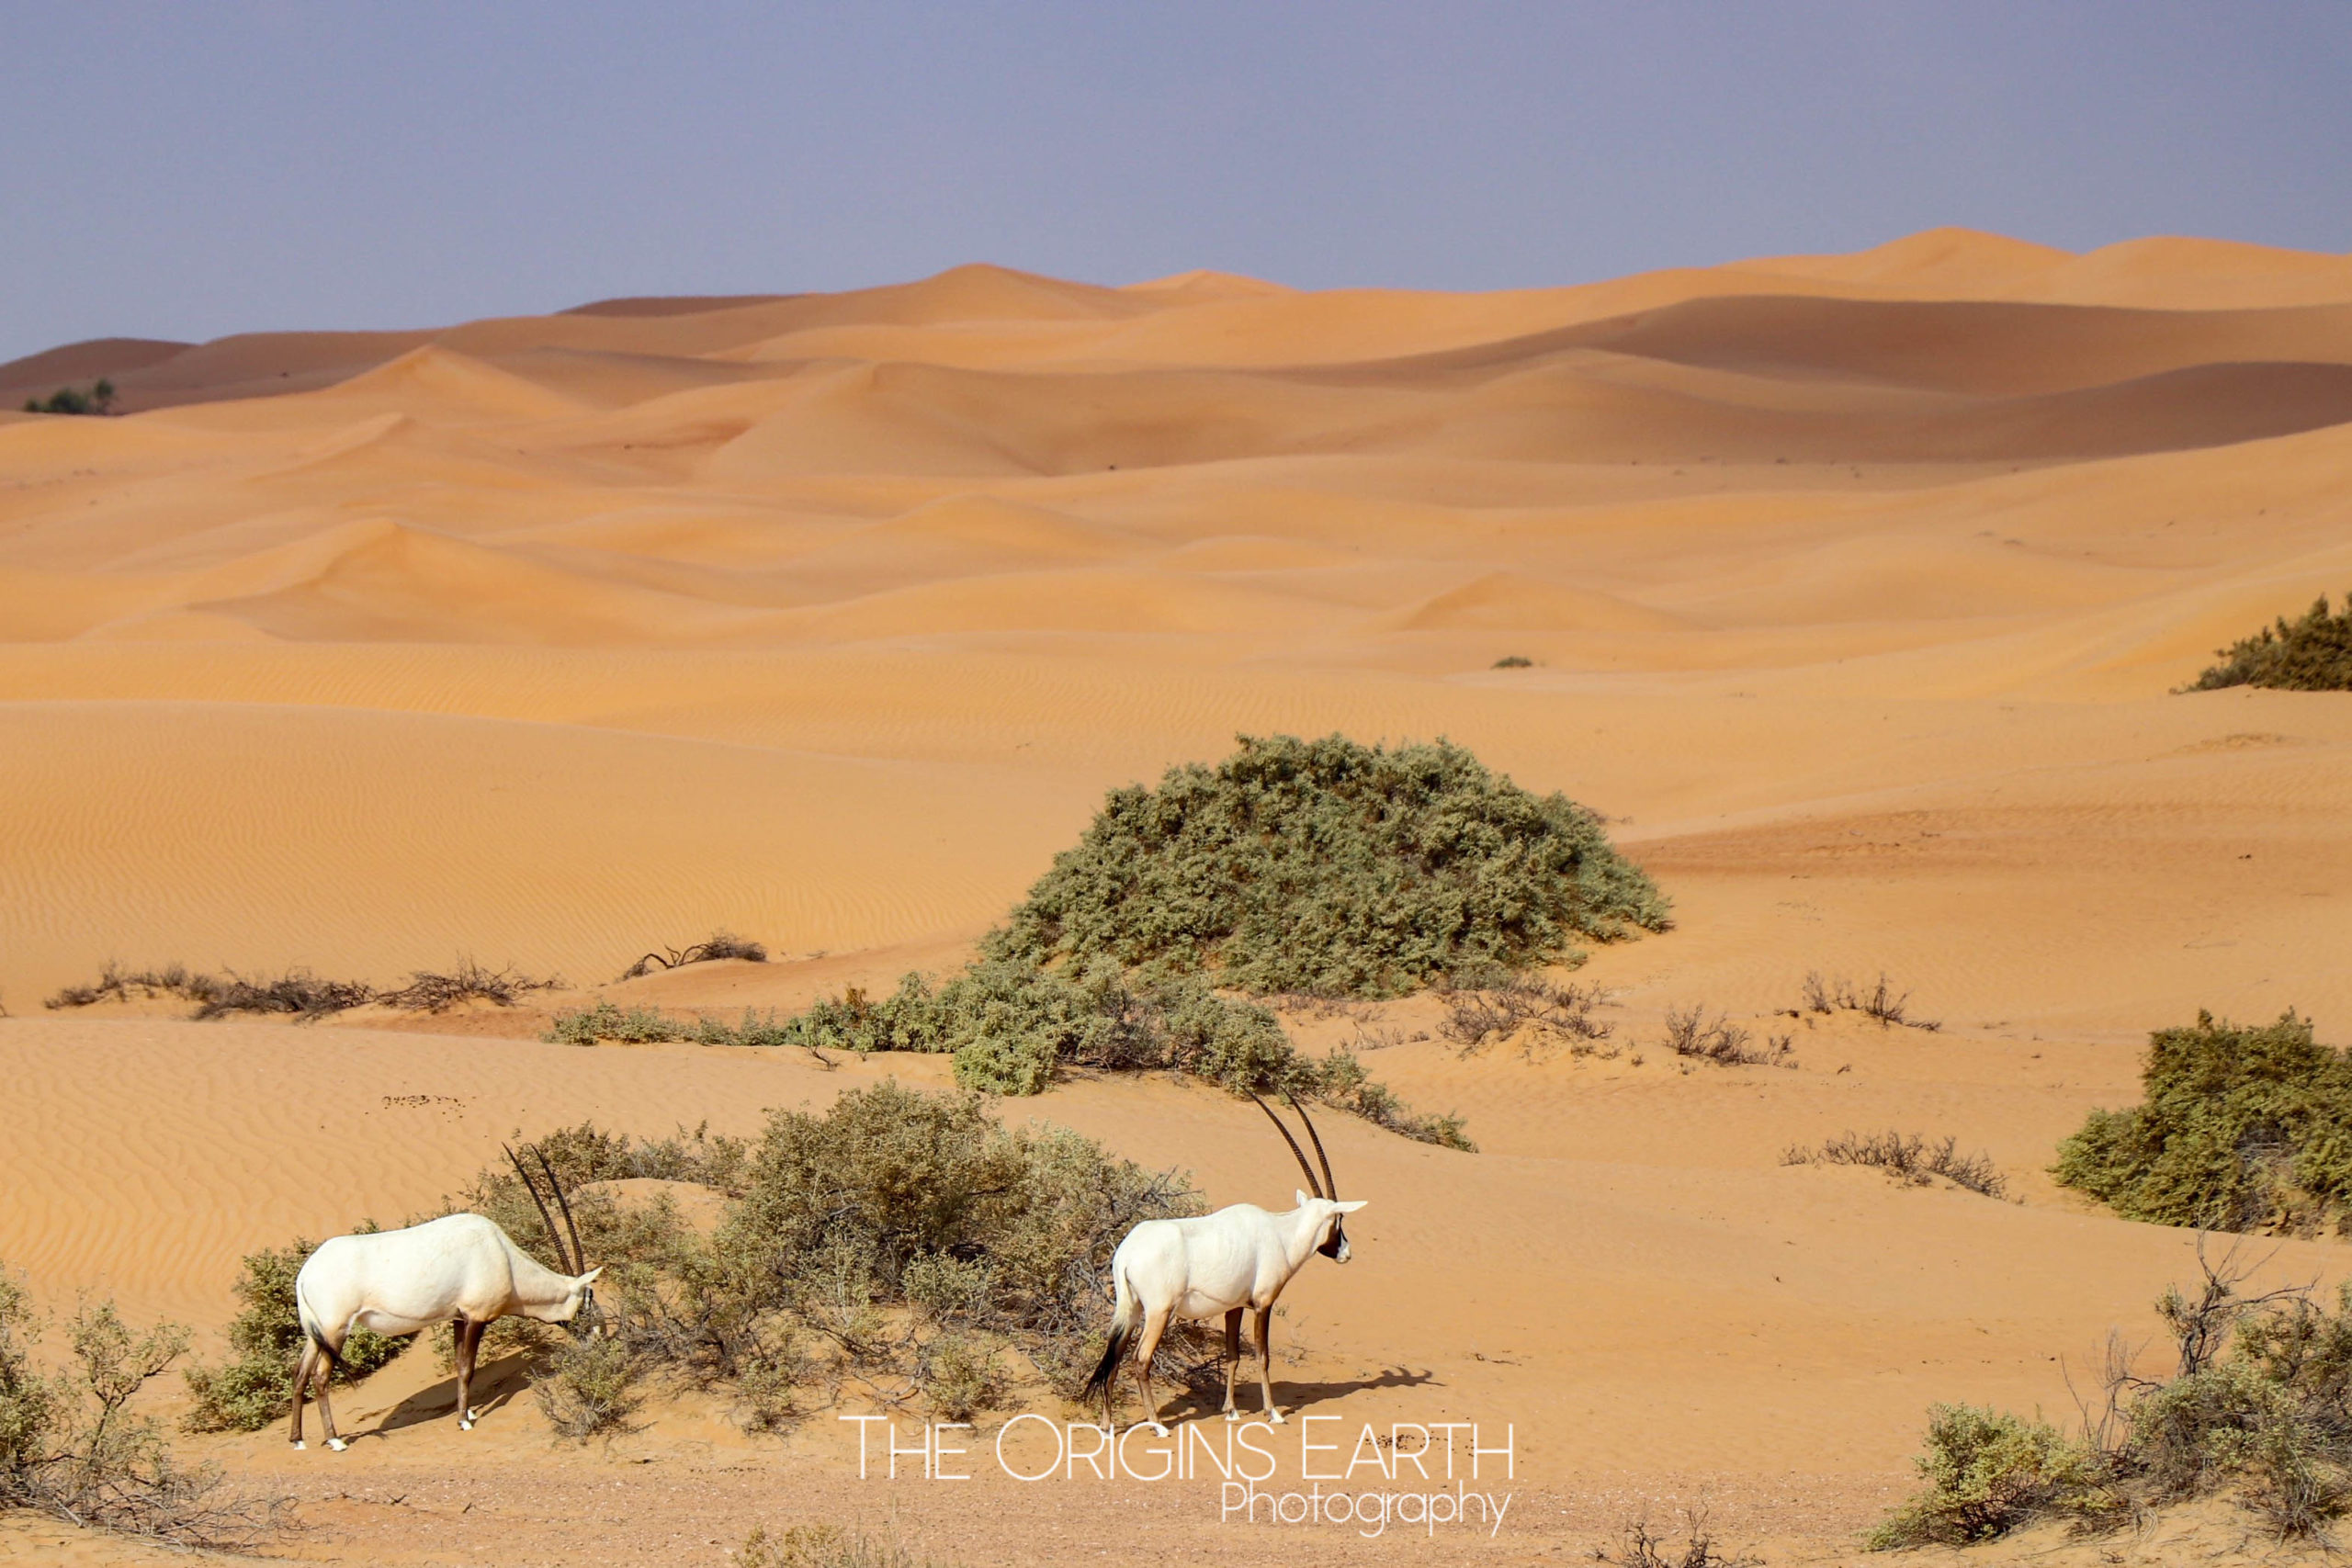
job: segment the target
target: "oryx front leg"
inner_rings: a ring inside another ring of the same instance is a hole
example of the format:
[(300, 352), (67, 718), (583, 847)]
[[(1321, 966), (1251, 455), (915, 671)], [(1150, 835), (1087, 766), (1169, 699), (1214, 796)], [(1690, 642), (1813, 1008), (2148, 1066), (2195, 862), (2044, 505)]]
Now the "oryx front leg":
[(1237, 1421), (1241, 1417), (1235, 1400), (1235, 1389), (1242, 1347), (1241, 1325), (1244, 1309), (1238, 1305), (1226, 1313), (1224, 1322), (1224, 1353), (1226, 1359), (1226, 1382), (1223, 1414), (1227, 1422)]
[(1169, 1311), (1147, 1312), (1140, 1340), (1136, 1365), (1147, 1421), (1157, 1436), (1167, 1436), (1167, 1428), (1159, 1422), (1157, 1398), (1151, 1384), (1150, 1371), (1155, 1354), (1170, 1318)]
[(1272, 1311), (1272, 1306), (1256, 1311), (1255, 1335), (1261, 1359), (1262, 1404), (1265, 1417), (1274, 1424), (1285, 1424), (1286, 1418), (1275, 1405), (1271, 1382), (1271, 1322)]

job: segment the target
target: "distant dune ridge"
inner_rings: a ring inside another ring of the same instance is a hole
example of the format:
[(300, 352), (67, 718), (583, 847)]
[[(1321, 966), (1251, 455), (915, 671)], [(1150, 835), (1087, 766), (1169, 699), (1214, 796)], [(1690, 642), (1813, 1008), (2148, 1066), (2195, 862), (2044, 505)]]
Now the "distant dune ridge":
[[(1237, 730), (1460, 739), (1516, 776), (1660, 826), (1911, 789), (1993, 764), (2018, 697), (2092, 704), (2052, 757), (2116, 747), (2143, 721), (2110, 705), (2183, 684), (2222, 643), (2352, 579), (2352, 260), (2184, 239), (2136, 242), (2086, 255), (1947, 229), (1849, 256), (1781, 258), (1496, 295), (1295, 289), (1204, 271), (1112, 288), (978, 265), (850, 293), (622, 299), (429, 331), (252, 333), (199, 344), (101, 339), (0, 367), (0, 407), (107, 375), (130, 417), (6, 416), (0, 432), (0, 719), (21, 742), (0, 768), (11, 852), (0, 872), (0, 995), (80, 978), (105, 956), (397, 971), (494, 938), (537, 967), (598, 974), (616, 961), (587, 932), (729, 922), (805, 950), (972, 936), (1035, 875), (1103, 788), (1223, 753)], [(797, 841), (760, 777), (888, 769), (888, 787), (824, 799), (836, 836), (802, 861), (883, 853), (913, 800), (1000, 801), (984, 838), (931, 841), (937, 876), (808, 882), (743, 856), (743, 832)], [(388, 886), (311, 737), (348, 725), (416, 736), (397, 809), (423, 837), (390, 902), (340, 899), (297, 940), (271, 911), (314, 904), (319, 887)], [(1934, 765), (1871, 743), (1893, 702), (1971, 716)], [(217, 798), (146, 801), (177, 760), (202, 776), (268, 731), (272, 765)], [(545, 778), (566, 782), (510, 827), (486, 827)], [(165, 834), (182, 844), (122, 842), (124, 810)], [(606, 874), (593, 909), (557, 863)]]

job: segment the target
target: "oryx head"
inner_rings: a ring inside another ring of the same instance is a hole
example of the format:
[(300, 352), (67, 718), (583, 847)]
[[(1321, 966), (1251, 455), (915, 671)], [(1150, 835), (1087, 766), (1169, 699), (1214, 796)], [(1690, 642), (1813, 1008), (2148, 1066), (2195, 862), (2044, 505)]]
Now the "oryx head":
[(1328, 1156), (1307, 1113), (1293, 1093), (1284, 1091), (1285, 1101), (1296, 1111), (1313, 1144), (1321, 1168), (1319, 1182), (1316, 1169), (1308, 1165), (1306, 1155), (1279, 1115), (1254, 1094), (1250, 1096), (1274, 1123), (1293, 1153), (1313, 1191), (1295, 1191), (1298, 1208), (1318, 1212), (1317, 1251), (1344, 1265), (1351, 1258), (1351, 1247), (1343, 1227), (1343, 1216), (1363, 1208), (1366, 1201), (1338, 1201)]
[(565, 1234), (559, 1234), (548, 1208), (529, 1171), (510, 1147), (504, 1150), (534, 1201), (565, 1275), (571, 1276), (571, 1287), (562, 1314), (548, 1320), (564, 1324), (575, 1337), (601, 1337), (605, 1327), (604, 1316), (595, 1301), (593, 1285), (604, 1269), (584, 1269), (584, 1257), (568, 1198), (542, 1149), (534, 1144), (528, 1146), (562, 1214), (570, 1246), (567, 1251)]

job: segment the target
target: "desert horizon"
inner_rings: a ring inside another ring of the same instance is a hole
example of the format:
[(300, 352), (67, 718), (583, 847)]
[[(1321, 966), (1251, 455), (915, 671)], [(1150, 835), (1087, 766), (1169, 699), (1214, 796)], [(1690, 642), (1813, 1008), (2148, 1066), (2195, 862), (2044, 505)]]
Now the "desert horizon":
[[(1413, 1113), (1460, 1116), (1474, 1154), (1318, 1104), (1356, 1255), (1306, 1267), (1285, 1296), (1272, 1374), (1297, 1411), (1360, 1423), (1514, 1423), (1516, 1512), (1486, 1539), (1220, 1526), (1210, 1483), (941, 1491), (858, 1479), (840, 1388), (773, 1434), (744, 1431), (729, 1385), (656, 1378), (633, 1430), (575, 1445), (551, 1428), (521, 1350), (495, 1363), (496, 1407), (458, 1433), (450, 1376), (422, 1346), (335, 1396), (350, 1452), (288, 1452), (280, 1428), (175, 1436), (175, 1450), (297, 1498), (297, 1561), (482, 1561), (503, 1530), (566, 1561), (728, 1562), (752, 1528), (847, 1520), (956, 1562), (1057, 1562), (1134, 1544), (1226, 1562), (1581, 1557), (1705, 1501), (1720, 1540), (1775, 1564), (1861, 1561), (1860, 1536), (1908, 1494), (1929, 1405), (1958, 1401), (2071, 1420), (2114, 1330), (2146, 1370), (2171, 1354), (2154, 1303), (2199, 1271), (2197, 1232), (2127, 1219), (2051, 1170), (2092, 1111), (2137, 1105), (2152, 1032), (2301, 1015), (2324, 1042), (2352, 1042), (2352, 705), (2338, 692), (2189, 688), (2230, 644), (2352, 587), (2352, 256), (2169, 236), (2079, 252), (1943, 228), (1849, 254), (1787, 255), (1508, 292), (1299, 288), (1209, 270), (1105, 288), (981, 264), (849, 292), (629, 298), (441, 327), (71, 343), (0, 366), (0, 409), (107, 381), (113, 417), (0, 412), (0, 1066), (15, 1115), (0, 1153), (0, 1260), (53, 1316), (92, 1292), (221, 1356), (246, 1254), (440, 1212), (518, 1140), (584, 1122), (646, 1140), (700, 1125), (731, 1138), (888, 1082), (947, 1092), (966, 1078), (944, 1055), (549, 1035), (599, 1004), (728, 1025), (957, 975), (1116, 792), (1273, 736), (1457, 746), (1524, 791), (1573, 800), (1671, 904), (1670, 927), (1574, 942), (1533, 972), (1592, 994), (1589, 1041), (1530, 1023), (1464, 1037), (1452, 980), (1391, 996), (1259, 994), (1298, 1052), (1348, 1051)], [(1075, 1066), (996, 1116), (1069, 1128), (1219, 1204), (1288, 1204), (1298, 1171), (1250, 1102), (1196, 1077)], [(379, 999), (313, 1018), (190, 1019), (192, 994), (153, 984), (60, 1006), (107, 972), (310, 976), (388, 990), (473, 963), (552, 986), (431, 1011)], [(1951, 1561), (2251, 1562), (2278, 1551), (2255, 1516), (2211, 1498), (2086, 1543), (2047, 1526)], [(1790, 1153), (1884, 1132), (1954, 1142), (1997, 1179), (1899, 1179)], [(2316, 1221), (2267, 1226), (2252, 1280), (2335, 1290), (2352, 1254)], [(0, 1559), (144, 1562), (149, 1547), (9, 1515)], [(764, 954), (623, 972), (719, 931)], [(1677, 1019), (1720, 1021), (1756, 1054), (1682, 1051)], [(1038, 1382), (1020, 1380), (978, 1435), (1024, 1408), (1080, 1419)]]

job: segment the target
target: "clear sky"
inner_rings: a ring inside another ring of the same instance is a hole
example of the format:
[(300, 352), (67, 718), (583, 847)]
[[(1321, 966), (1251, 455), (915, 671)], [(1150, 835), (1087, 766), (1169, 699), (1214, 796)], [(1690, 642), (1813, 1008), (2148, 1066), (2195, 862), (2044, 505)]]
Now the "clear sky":
[(1564, 283), (1754, 254), (1860, 248), (1923, 227), (1962, 223), (2080, 250), (2151, 232), (2192, 233), (2338, 252), (2352, 250), (2352, 12), (2348, 0), (1743, 3), (1125, 3), (743, 5), (283, 0), (129, 5), (0, 0), (0, 359), (96, 334), (200, 338), (252, 329), (416, 325), (557, 308), (617, 293), (794, 292), (901, 280), (975, 259), (1113, 284), (1205, 265), (1312, 287), (1367, 284), (1468, 289)]

